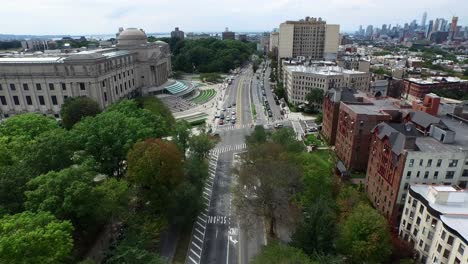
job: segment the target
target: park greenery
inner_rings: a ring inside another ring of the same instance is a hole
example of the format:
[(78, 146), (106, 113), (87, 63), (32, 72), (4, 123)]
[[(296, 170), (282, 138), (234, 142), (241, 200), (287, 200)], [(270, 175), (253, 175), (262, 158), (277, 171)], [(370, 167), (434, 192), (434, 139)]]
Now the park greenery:
[[(306, 152), (302, 143), (296, 140), (294, 132), (288, 128), (280, 129), (273, 132), (266, 131), (262, 126), (257, 126), (252, 134), (246, 138), (247, 151), (240, 159), (240, 165), (235, 172), (238, 176), (238, 184), (234, 189), (233, 205), (241, 220), (241, 225), (248, 231), (253, 222), (263, 218), (268, 232), (268, 245), (254, 258), (253, 263), (362, 263), (363, 259), (370, 263), (388, 263), (401, 257), (397, 252), (393, 252), (389, 228), (385, 219), (374, 209), (370, 206), (362, 187), (339, 181), (334, 175), (334, 154), (327, 150), (318, 150), (310, 153)], [(291, 230), (293, 233), (291, 242), (286, 242), (279, 230)]]
[(177, 38), (162, 38), (158, 39), (154, 38), (147, 39), (150, 41), (162, 40), (169, 44), (172, 54), (173, 71), (180, 71), (188, 73), (212, 73), (217, 72), (226, 73), (240, 66), (244, 63), (249, 60), (250, 55), (254, 53), (256, 47), (254, 43), (246, 43), (236, 40), (221, 40), (213, 38), (206, 38), (193, 40), (189, 39), (182, 40)]
[[(99, 238), (100, 232), (111, 226), (122, 226), (122, 234), (106, 255), (107, 263), (162, 263), (161, 258), (154, 253), (158, 245), (160, 234), (171, 226), (183, 226), (191, 222), (202, 206), (201, 197), (204, 181), (208, 175), (207, 155), (214, 142), (204, 133), (196, 136), (191, 135), (188, 123), (176, 123), (169, 110), (157, 99), (148, 97), (131, 100), (123, 100), (109, 107), (102, 112), (87, 97), (68, 101), (64, 111), (70, 115), (69, 124), (61, 124), (52, 118), (33, 113), (22, 114), (10, 118), (0, 124), (0, 239), (0, 263), (74, 263), (83, 259)], [(100, 250), (106, 253), (107, 247)], [(172, 141), (164, 140), (170, 136)]]

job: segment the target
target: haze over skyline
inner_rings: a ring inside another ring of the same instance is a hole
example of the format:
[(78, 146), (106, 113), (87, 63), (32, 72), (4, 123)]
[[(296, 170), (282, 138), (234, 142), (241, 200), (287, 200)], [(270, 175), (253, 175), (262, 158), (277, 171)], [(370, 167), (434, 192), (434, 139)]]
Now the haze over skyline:
[(86, 34), (109, 34), (117, 32), (119, 27), (135, 27), (142, 28), (147, 32), (170, 32), (175, 26), (186, 32), (196, 31), (216, 32), (223, 31), (226, 26), (233, 31), (270, 31), (286, 20), (297, 20), (306, 16), (321, 17), (331, 24), (340, 24), (341, 31), (346, 32), (356, 31), (360, 24), (364, 26), (371, 24), (379, 27), (383, 24), (401, 25), (414, 19), (419, 23), (424, 11), (428, 12), (427, 21), (440, 17), (449, 19), (454, 15), (459, 17), (459, 25), (467, 26), (468, 10), (468, 0), (443, 0), (435, 1), (419, 0), (410, 1), (398, 0), (386, 0), (382, 1), (368, 0), (282, 0), (258, 0), (254, 1), (242, 0), (233, 1), (219, 0), (200, 0), (196, 1), (178, 0), (169, 1), (155, 0), (97, 0), (44, 0), (38, 1), (28, 0), (4, 1), (0, 10), (0, 34), (7, 34), (56, 35), (63, 34), (77, 35)]

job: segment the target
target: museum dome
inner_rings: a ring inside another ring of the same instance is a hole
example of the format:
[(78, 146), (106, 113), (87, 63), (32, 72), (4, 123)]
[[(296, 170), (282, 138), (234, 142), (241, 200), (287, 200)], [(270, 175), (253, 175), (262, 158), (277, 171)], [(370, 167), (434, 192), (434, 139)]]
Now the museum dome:
[(120, 32), (118, 37), (117, 38), (118, 44), (121, 45), (134, 45), (145, 44), (147, 41), (147, 36), (144, 31), (141, 30), (136, 28), (128, 28)]

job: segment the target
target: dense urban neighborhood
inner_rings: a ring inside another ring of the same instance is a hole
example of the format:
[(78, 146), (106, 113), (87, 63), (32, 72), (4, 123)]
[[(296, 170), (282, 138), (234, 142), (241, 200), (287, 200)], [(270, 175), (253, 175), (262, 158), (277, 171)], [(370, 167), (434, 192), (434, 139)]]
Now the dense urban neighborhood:
[(0, 263), (205, 264), (420, 263), (455, 264), (468, 263), (468, 148), (468, 29), (466, 17), (430, 18), (422, 11), (422, 18), (407, 23), (360, 26), (355, 32), (343, 31), (343, 25), (324, 18), (294, 15), (294, 20), (279, 20), (269, 32), (199, 31), (185, 33), (181, 26), (168, 33), (152, 33), (139, 28), (117, 28), (116, 33), (98, 36), (0, 34)]

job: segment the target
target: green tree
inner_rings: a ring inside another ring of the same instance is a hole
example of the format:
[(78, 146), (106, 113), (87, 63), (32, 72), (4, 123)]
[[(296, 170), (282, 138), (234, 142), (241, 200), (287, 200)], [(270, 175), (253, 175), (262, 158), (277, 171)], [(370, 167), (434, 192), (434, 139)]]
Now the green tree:
[(307, 102), (307, 107), (312, 111), (316, 111), (318, 107), (318, 106), (322, 105), (324, 97), (324, 92), (322, 89), (314, 88), (306, 95), (306, 97), (305, 98)]
[(207, 158), (209, 154), (209, 151), (213, 148), (215, 144), (211, 138), (207, 136), (207, 134), (203, 133), (199, 135), (192, 136), (189, 141), (189, 148), (193, 153), (193, 154), (201, 159)]
[(174, 141), (181, 151), (183, 153), (185, 153), (189, 146), (190, 134), (191, 136), (190, 129), (190, 125), (185, 121), (179, 121), (181, 122), (177, 122), (175, 126), (175, 130), (173, 135)]
[(28, 212), (12, 215), (7, 215), (0, 219), (0, 263), (45, 263), (63, 263), (70, 255), (72, 251), (73, 245), (72, 235), (73, 227), (69, 221), (59, 221), (54, 216), (47, 212), (39, 212), (37, 213)]
[(299, 249), (293, 247), (278, 243), (271, 243), (263, 248), (261, 252), (253, 258), (251, 264), (268, 264), (272, 263), (283, 264), (310, 264), (314, 263), (306, 254)]
[(251, 226), (262, 218), (265, 218), (268, 224), (268, 232), (271, 237), (276, 237), (276, 230), (279, 224), (291, 225), (294, 219), (294, 208), (290, 207), (293, 194), (297, 191), (299, 184), (301, 173), (298, 167), (295, 163), (288, 159), (289, 155), (284, 147), (278, 143), (268, 142), (263, 144), (255, 146), (249, 146), (248, 151), (242, 158), (239, 170), (236, 172), (239, 176), (238, 183), (234, 188), (234, 198), (233, 203), (242, 225), (246, 228)]
[(387, 261), (391, 253), (390, 232), (386, 220), (374, 209), (367, 205), (360, 204), (355, 208), (350, 216), (342, 226), (338, 243), (340, 248), (343, 253), (348, 255), (354, 263), (360, 263), (364, 260), (368, 263), (381, 263)]
[(126, 263), (129, 264), (165, 264), (169, 263), (156, 254), (144, 249), (134, 246), (129, 246), (121, 246), (117, 247), (115, 254), (105, 263), (114, 264)]
[(152, 97), (146, 96), (148, 97), (139, 97), (136, 101), (139, 107), (147, 110), (154, 115), (157, 119), (155, 125), (162, 128), (163, 133), (166, 134), (175, 126), (176, 122), (171, 112), (167, 107), (161, 100), (156, 97)]
[(170, 142), (166, 142), (159, 139), (147, 139), (147, 140), (136, 143), (129, 152), (127, 157), (128, 163), (127, 179), (131, 184), (137, 188), (141, 200), (152, 212), (160, 212), (167, 215), (171, 213), (169, 211), (173, 206), (174, 200), (172, 198), (176, 189), (184, 180), (184, 174), (182, 162), (182, 154), (174, 143)]
[(78, 97), (73, 97), (67, 98), (61, 108), (61, 114), (63, 126), (67, 129), (71, 129), (73, 125), (79, 122), (83, 118), (87, 116), (94, 116), (101, 112), (100, 107), (97, 102), (90, 98), (85, 96)]
[(23, 137), (28, 140), (33, 139), (42, 133), (55, 129), (59, 127), (57, 122), (53, 119), (39, 114), (33, 113), (27, 113), (14, 116), (6, 120), (0, 124), (0, 137), (5, 137), (9, 138), (16, 137)]
[(246, 141), (247, 145), (256, 146), (254, 145), (266, 143), (269, 137), (269, 135), (265, 129), (262, 125), (257, 125), (259, 126), (255, 126), (254, 130), (250, 135), (246, 136)]
[(101, 176), (102, 180), (97, 182), (98, 176), (93, 170), (92, 165), (85, 164), (83, 165), (75, 166), (56, 172), (52, 171), (31, 180), (28, 184), (28, 189), (25, 193), (26, 199), (25, 206), (28, 210), (35, 211), (48, 211), (52, 213), (60, 219), (70, 219), (76, 225), (86, 229), (88, 225), (100, 224), (108, 220), (111, 215), (117, 215), (124, 210), (127, 204), (128, 187), (125, 181), (114, 179), (107, 179)]
[(293, 129), (291, 128), (282, 128), (273, 133), (271, 137), (271, 138), (273, 142), (281, 145), (285, 148), (287, 152), (292, 153), (299, 153), (304, 151), (305, 147), (303, 143), (297, 140), (296, 135)]

